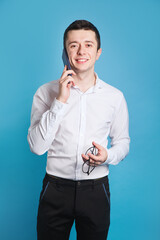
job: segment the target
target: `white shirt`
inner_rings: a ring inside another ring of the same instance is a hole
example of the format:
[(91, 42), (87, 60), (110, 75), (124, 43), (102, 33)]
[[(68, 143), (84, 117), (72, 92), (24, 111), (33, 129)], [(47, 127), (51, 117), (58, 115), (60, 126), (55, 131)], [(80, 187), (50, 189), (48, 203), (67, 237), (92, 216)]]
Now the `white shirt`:
[[(125, 99), (122, 92), (99, 79), (96, 74), (96, 84), (90, 88), (85, 92), (81, 92), (78, 86), (72, 86), (70, 90), (70, 96), (67, 101), (67, 103), (63, 103), (57, 100), (59, 89), (59, 80), (52, 81), (41, 86), (37, 91), (34, 96), (31, 115), (31, 124), (28, 133), (28, 140), (31, 151), (39, 155), (43, 155), (48, 150), (46, 171), (49, 174), (63, 178), (76, 180), (93, 179), (103, 177), (109, 174), (109, 164), (117, 165), (128, 154), (129, 150), (129, 144), (130, 140), (128, 130), (129, 121), (128, 118), (128, 111)], [(82, 171), (82, 166), (83, 162), (81, 154), (86, 152), (87, 149), (92, 146), (92, 141), (94, 141), (107, 149), (108, 154), (108, 158), (103, 164), (98, 166), (88, 175)], [(111, 146), (108, 150), (108, 135), (111, 139)]]

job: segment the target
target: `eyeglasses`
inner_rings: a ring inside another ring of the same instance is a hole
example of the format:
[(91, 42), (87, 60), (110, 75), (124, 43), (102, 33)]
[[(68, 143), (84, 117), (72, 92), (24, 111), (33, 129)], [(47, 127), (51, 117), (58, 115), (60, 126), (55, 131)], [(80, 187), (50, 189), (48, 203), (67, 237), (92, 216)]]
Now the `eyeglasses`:
[[(94, 164), (91, 165), (90, 162), (90, 156), (88, 160), (84, 159), (84, 164), (83, 162), (82, 169), (83, 173), (87, 173), (88, 175), (95, 169), (96, 165)], [(90, 153), (94, 155), (96, 155), (96, 148), (97, 147), (93, 146), (91, 147), (86, 151), (85, 155), (88, 155), (86, 154)]]

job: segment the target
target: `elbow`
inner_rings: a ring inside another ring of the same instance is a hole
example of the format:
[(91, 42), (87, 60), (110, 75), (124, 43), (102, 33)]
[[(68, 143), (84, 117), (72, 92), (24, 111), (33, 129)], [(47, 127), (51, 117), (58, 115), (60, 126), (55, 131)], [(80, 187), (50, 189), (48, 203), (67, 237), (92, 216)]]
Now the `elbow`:
[(130, 148), (130, 140), (129, 136), (125, 138), (124, 138), (122, 142), (121, 143), (122, 145), (121, 146), (123, 154), (123, 158), (124, 158), (128, 155)]
[(39, 155), (39, 156), (44, 154), (44, 152), (45, 154), (47, 150), (45, 149), (43, 148), (45, 147), (41, 147), (40, 144), (36, 143), (38, 144), (34, 143), (33, 142), (30, 136), (28, 134), (27, 139), (29, 144), (30, 150), (31, 152), (37, 155)]
[(126, 147), (126, 156), (127, 156), (130, 150), (130, 137), (128, 140), (128, 143)]
[(42, 150), (35, 146), (30, 146), (30, 148), (31, 152), (35, 154), (40, 156), (44, 154), (46, 151), (42, 151)]
[(129, 142), (126, 143), (125, 142), (122, 148), (122, 153), (123, 151), (122, 156), (122, 161), (125, 157), (126, 159), (126, 157), (129, 153), (130, 145), (129, 147)]

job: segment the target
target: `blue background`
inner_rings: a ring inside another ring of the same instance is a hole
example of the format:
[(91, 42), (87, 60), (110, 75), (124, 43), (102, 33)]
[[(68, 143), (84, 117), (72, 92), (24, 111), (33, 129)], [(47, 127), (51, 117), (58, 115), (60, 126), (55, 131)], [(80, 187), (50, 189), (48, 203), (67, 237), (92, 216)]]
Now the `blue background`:
[[(160, 178), (159, 170), (160, 166), (159, 149), (160, 116), (159, 111), (160, 69), (159, 65), (160, 51), (160, 0), (154, 0), (117, 0), (93, 1), (83, 0), (79, 1), (27, 0), (0, 0), (0, 78), (1, 88), (0, 101), (1, 105), (0, 132), (0, 239), (5, 240), (36, 240), (36, 219), (39, 195), (43, 178), (45, 173), (46, 155), (37, 156), (30, 152), (27, 140), (27, 133), (30, 122), (30, 114), (33, 96), (38, 87), (47, 82), (60, 77), (63, 67), (61, 58), (63, 33), (66, 27), (73, 21), (77, 19), (86, 19), (94, 23), (100, 31), (102, 42), (102, 54), (96, 65), (96, 71), (101, 79), (118, 88), (124, 93), (128, 104), (130, 119), (130, 129), (131, 143), (130, 154), (119, 165), (110, 167), (111, 213), (111, 223), (108, 240), (141, 240), (160, 239), (160, 186), (159, 188)], [(75, 239), (76, 234), (73, 226), (70, 239)]]

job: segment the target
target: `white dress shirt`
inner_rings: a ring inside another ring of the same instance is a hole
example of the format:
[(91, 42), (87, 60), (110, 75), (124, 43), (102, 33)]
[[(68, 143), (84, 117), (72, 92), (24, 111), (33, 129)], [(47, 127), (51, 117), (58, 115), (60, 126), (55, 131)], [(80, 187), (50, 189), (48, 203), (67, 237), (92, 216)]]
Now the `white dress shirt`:
[[(46, 171), (49, 174), (63, 178), (76, 180), (93, 179), (103, 177), (109, 174), (109, 164), (117, 165), (128, 154), (129, 150), (129, 144), (130, 140), (128, 130), (129, 121), (128, 118), (128, 111), (125, 99), (122, 92), (99, 79), (96, 73), (96, 84), (90, 88), (85, 92), (81, 92), (78, 86), (72, 86), (70, 90), (70, 96), (67, 101), (67, 103), (63, 103), (57, 100), (56, 98), (59, 92), (59, 80), (52, 81), (41, 86), (37, 91), (34, 96), (31, 115), (31, 124), (28, 133), (28, 140), (31, 151), (36, 154), (41, 155), (48, 151)], [(107, 149), (108, 155), (108, 159), (102, 164), (98, 166), (88, 175), (82, 171), (82, 166), (83, 162), (81, 154), (86, 152), (87, 149), (92, 146), (92, 141), (94, 141)], [(111, 146), (108, 150), (108, 137), (111, 137)]]

